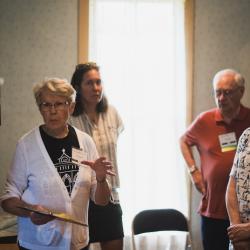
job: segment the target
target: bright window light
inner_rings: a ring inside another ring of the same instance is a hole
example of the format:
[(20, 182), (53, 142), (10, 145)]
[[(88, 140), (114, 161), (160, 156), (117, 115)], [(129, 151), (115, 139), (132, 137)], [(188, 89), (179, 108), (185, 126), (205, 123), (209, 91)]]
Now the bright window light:
[(144, 209), (161, 208), (175, 208), (187, 215), (188, 210), (185, 171), (181, 154), (179, 148), (179, 138), (185, 129), (186, 113), (186, 88), (184, 28), (184, 0), (90, 0), (90, 36), (89, 61), (95, 61), (99, 64), (106, 94), (110, 103), (116, 107), (124, 121), (125, 129), (119, 140), (118, 151), (118, 164), (121, 183), (120, 194), (125, 232), (130, 235), (131, 222), (136, 213)]

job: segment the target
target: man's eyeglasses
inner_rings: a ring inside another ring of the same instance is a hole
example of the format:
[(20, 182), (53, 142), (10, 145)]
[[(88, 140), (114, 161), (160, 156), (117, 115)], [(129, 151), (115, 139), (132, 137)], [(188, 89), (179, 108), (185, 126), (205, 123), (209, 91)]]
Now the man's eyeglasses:
[(237, 87), (233, 89), (224, 89), (226, 90), (222, 89), (218, 89), (214, 91), (214, 95), (217, 97), (221, 96), (223, 93), (223, 96), (227, 97), (231, 97), (233, 94), (237, 92), (238, 89), (239, 91), (239, 87)]
[(67, 101), (63, 102), (55, 102), (54, 104), (46, 102), (42, 102), (40, 105), (40, 109), (43, 111), (47, 111), (45, 112), (52, 110), (52, 108), (53, 108), (58, 111), (59, 110), (64, 110), (69, 104), (69, 102)]

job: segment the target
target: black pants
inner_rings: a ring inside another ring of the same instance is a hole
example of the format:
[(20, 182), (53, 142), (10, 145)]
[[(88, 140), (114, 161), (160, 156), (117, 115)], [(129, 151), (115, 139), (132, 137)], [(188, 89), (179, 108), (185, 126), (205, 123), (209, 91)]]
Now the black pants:
[(202, 216), (201, 215), (201, 220), (202, 238), (204, 250), (228, 250), (229, 244), (229, 240), (227, 232), (227, 228), (228, 228), (230, 224), (229, 220), (217, 219), (210, 218)]

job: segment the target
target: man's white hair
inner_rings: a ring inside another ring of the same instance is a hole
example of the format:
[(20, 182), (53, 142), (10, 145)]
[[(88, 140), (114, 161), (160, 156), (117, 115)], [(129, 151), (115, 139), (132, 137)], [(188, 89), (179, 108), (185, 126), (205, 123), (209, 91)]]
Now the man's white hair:
[(234, 77), (235, 82), (238, 87), (244, 87), (245, 81), (244, 77), (238, 72), (236, 70), (232, 69), (224, 69), (216, 73), (213, 79), (213, 87), (215, 87), (215, 85), (219, 80), (222, 76), (229, 75), (235, 76)]

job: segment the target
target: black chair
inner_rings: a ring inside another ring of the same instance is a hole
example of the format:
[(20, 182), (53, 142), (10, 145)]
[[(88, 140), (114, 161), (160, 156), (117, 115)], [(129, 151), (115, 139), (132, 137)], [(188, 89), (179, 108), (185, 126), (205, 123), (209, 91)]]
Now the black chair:
[(0, 250), (1, 248), (1, 244), (12, 244), (17, 243), (17, 236), (3, 236), (5, 237), (0, 237)]
[[(153, 209), (151, 210), (144, 210), (138, 213), (134, 218), (132, 224), (132, 238), (134, 249), (135, 249), (134, 235), (150, 232), (163, 231), (180, 231), (189, 232), (188, 223), (187, 218), (179, 211), (175, 209)], [(191, 241), (189, 233), (188, 236), (188, 246), (187, 246), (190, 250), (191, 245)]]

